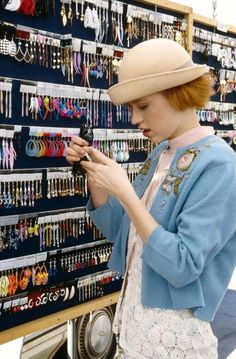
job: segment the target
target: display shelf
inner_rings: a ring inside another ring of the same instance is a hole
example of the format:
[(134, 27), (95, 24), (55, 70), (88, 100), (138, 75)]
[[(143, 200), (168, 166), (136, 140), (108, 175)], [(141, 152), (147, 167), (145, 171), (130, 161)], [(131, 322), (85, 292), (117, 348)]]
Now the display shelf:
[[(212, 27), (217, 28), (217, 27), (219, 23), (215, 20), (196, 13), (193, 13), (193, 21), (197, 23), (198, 23)], [(226, 23), (227, 29), (227, 33), (236, 34), (236, 27), (232, 25), (227, 25)]]
[(148, 4), (153, 4), (165, 10), (169, 10), (177, 12), (184, 14), (188, 14), (192, 13), (192, 8), (189, 6), (184, 5), (170, 1), (162, 0), (140, 0), (141, 3)]
[(15, 327), (1, 332), (0, 335), (0, 344), (3, 344), (17, 338), (31, 334), (34, 332), (48, 328), (53, 326), (62, 324), (69, 320), (74, 319), (87, 313), (93, 311), (115, 304), (117, 301), (119, 296), (119, 292), (115, 292), (104, 296), (79, 305), (61, 311), (47, 316), (46, 318), (44, 317)]

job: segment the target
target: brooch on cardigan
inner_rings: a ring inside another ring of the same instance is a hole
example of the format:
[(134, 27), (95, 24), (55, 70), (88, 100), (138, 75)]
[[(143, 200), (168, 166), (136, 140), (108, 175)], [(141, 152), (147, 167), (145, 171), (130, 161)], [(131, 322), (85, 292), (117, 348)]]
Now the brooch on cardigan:
[[(171, 173), (167, 174), (161, 186), (162, 190), (168, 194), (169, 194), (173, 191), (175, 195), (178, 195), (179, 189), (179, 187), (181, 183), (184, 178), (185, 173), (180, 173), (183, 172), (187, 172), (190, 168), (192, 163), (196, 157), (199, 152), (200, 151), (194, 148), (192, 149), (187, 149), (179, 159), (176, 166), (179, 173), (175, 174), (175, 173), (172, 168)], [(187, 178), (190, 175), (186, 175)]]
[(194, 148), (192, 149), (185, 150), (184, 154), (183, 154), (177, 162), (177, 169), (180, 171), (187, 171), (189, 170), (192, 163), (195, 158), (199, 152), (197, 149)]
[(143, 165), (139, 171), (139, 175), (140, 174), (146, 175), (150, 168), (152, 161), (149, 159), (145, 161)]

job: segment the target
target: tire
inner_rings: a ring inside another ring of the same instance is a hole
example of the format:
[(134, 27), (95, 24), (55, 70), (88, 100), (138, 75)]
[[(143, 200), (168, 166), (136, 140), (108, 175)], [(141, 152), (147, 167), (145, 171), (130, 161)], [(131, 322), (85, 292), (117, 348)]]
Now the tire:
[(77, 343), (77, 353), (79, 359), (112, 359), (115, 351), (116, 346), (116, 342), (115, 337), (112, 331), (112, 324), (114, 316), (114, 310), (111, 306), (106, 308), (103, 308), (87, 314), (78, 318), (75, 329), (75, 339)]

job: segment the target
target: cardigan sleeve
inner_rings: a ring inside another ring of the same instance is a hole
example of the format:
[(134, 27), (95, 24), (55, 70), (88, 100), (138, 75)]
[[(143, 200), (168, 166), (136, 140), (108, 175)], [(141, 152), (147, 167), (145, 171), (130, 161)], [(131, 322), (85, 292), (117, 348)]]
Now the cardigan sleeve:
[[(104, 235), (108, 240), (113, 242), (117, 237), (123, 224), (124, 215), (125, 213), (124, 209), (118, 200), (114, 196), (109, 196), (107, 203), (103, 205), (96, 209), (95, 209), (93, 205), (92, 198), (91, 196), (87, 204), (87, 209), (89, 213), (90, 217), (94, 224)], [(145, 169), (145, 171), (149, 171), (151, 162), (153, 158), (156, 158), (167, 145), (166, 141), (159, 145), (155, 148), (148, 157), (143, 166)], [(136, 190), (137, 183), (140, 183), (140, 179), (142, 175), (138, 174), (132, 183), (133, 188)], [(149, 163), (148, 168), (144, 166)]]
[[(142, 258), (144, 262), (160, 275), (164, 277), (171, 285), (177, 288), (183, 287), (191, 283), (199, 277), (209, 262), (223, 250), (228, 240), (236, 240), (236, 168), (235, 163), (230, 162), (226, 162), (217, 166), (205, 169), (194, 184), (185, 201), (181, 213), (176, 217), (177, 233), (172, 233), (166, 230), (160, 225), (151, 233), (144, 246), (142, 254)], [(232, 253), (230, 258), (225, 259), (236, 262), (236, 253)]]
[(95, 209), (93, 204), (91, 196), (87, 204), (87, 208), (91, 219), (94, 224), (103, 234), (109, 241), (113, 242), (119, 231), (124, 213), (124, 209), (120, 204), (118, 200), (111, 196), (109, 196), (107, 203)]

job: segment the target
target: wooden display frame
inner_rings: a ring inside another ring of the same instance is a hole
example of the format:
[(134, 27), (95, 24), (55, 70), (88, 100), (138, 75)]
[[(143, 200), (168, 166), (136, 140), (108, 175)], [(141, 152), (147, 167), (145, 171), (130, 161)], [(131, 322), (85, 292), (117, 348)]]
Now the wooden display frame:
[(178, 12), (184, 14), (189, 14), (193, 12), (192, 7), (183, 5), (181, 4), (166, 0), (139, 0), (140, 2), (145, 3), (150, 5), (151, 4), (155, 5), (163, 9)]
[(10, 341), (37, 331), (45, 329), (57, 325), (61, 325), (69, 320), (74, 319), (87, 313), (91, 311), (94, 311), (111, 305), (117, 303), (119, 292), (114, 292), (116, 293), (109, 294), (103, 297), (98, 298), (85, 303), (74, 306), (47, 316), (47, 318), (43, 317), (25, 324), (19, 325), (13, 328), (0, 332), (0, 345)]
[[(194, 21), (200, 24), (206, 25), (210, 27), (217, 28), (218, 22), (216, 20), (206, 17), (205, 16), (194, 13), (193, 14), (193, 21)], [(227, 32), (226, 34), (230, 33), (236, 35), (236, 27), (231, 25), (227, 25)]]

